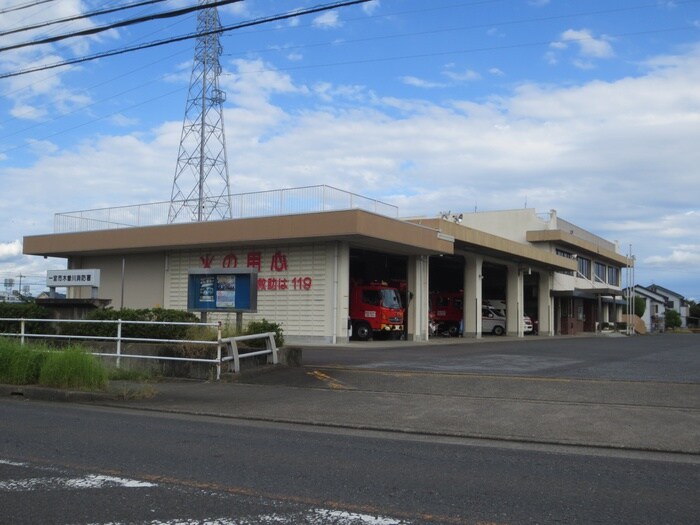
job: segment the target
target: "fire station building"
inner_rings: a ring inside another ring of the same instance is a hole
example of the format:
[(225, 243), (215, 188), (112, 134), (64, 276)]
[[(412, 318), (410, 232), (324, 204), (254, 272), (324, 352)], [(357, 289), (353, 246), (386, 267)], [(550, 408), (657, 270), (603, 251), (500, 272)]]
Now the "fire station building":
[[(193, 272), (247, 270), (254, 272), (257, 292), (257, 308), (243, 314), (243, 322), (264, 319), (281, 324), (287, 343), (342, 343), (348, 340), (349, 301), (352, 283), (371, 282), (398, 283), (404, 298), (406, 340), (425, 341), (431, 337), (429, 322), (429, 294), (444, 291), (461, 291), (463, 308), (462, 324), (464, 337), (482, 337), (482, 301), (496, 299), (506, 303), (506, 333), (523, 337), (522, 316), (528, 315), (537, 321), (539, 335), (570, 334), (598, 329), (602, 323), (615, 322), (621, 317), (621, 274), (631, 261), (618, 253), (614, 244), (558, 218), (554, 210), (543, 216), (531, 209), (403, 219), (395, 207), (327, 186), (271, 191), (251, 204), (251, 195), (232, 196), (232, 217), (209, 221), (169, 223), (153, 218), (165, 203), (57, 214), (54, 233), (24, 237), (24, 254), (67, 259), (67, 269), (95, 269), (100, 271), (99, 299), (109, 301), (111, 308), (153, 308), (188, 309), (189, 275)], [(213, 313), (208, 319), (234, 323), (235, 313), (224, 311)], [(68, 287), (69, 298), (90, 298), (88, 289)]]

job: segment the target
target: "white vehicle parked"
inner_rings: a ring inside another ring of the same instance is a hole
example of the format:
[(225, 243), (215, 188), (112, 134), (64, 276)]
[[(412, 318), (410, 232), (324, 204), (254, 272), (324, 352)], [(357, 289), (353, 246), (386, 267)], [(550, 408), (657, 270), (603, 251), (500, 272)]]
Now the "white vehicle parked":
[(504, 335), (506, 330), (506, 319), (502, 312), (490, 306), (483, 305), (482, 308), (482, 333), (491, 333), (495, 335)]
[[(506, 315), (505, 302), (498, 300), (484, 300), (482, 310), (482, 332), (489, 333), (496, 335), (503, 335), (506, 330)], [(526, 335), (534, 332), (534, 326), (530, 316), (524, 315), (522, 320), (523, 326), (523, 331)]]

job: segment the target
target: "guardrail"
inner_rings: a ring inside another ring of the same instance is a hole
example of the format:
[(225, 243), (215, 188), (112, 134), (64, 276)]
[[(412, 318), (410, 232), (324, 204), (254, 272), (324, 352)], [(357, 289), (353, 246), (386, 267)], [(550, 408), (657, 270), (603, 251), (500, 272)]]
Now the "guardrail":
[[(58, 339), (108, 341), (112, 341), (116, 343), (115, 353), (99, 352), (89, 352), (93, 355), (116, 358), (116, 368), (120, 367), (122, 358), (182, 361), (216, 364), (216, 379), (220, 381), (222, 363), (233, 360), (235, 373), (240, 373), (240, 359), (257, 355), (270, 354), (273, 365), (278, 363), (278, 352), (274, 339), (274, 333), (255, 334), (251, 335), (231, 337), (222, 339), (220, 322), (199, 323), (175, 322), (108, 320), (70, 320), (48, 319), (6, 318), (0, 318), (0, 322), (18, 322), (20, 326), (20, 332), (0, 333), (0, 336), (19, 337), (23, 346), (26, 339)], [(217, 328), (217, 340), (190, 340), (126, 337), (122, 335), (122, 329), (124, 325), (170, 325), (212, 327)], [(217, 347), (216, 357), (211, 359), (201, 358), (158, 356), (153, 356), (137, 354), (126, 354), (122, 352), (122, 344), (128, 342), (153, 343), (198, 344)], [(28, 333), (26, 327), (29, 322), (34, 323), (68, 324), (78, 323), (117, 324), (117, 336), (93, 336), (54, 334)], [(267, 342), (265, 350), (240, 353), (236, 342), (256, 339), (265, 338)], [(222, 345), (227, 345), (230, 351), (227, 357), (222, 356)]]
[[(278, 350), (275, 343), (275, 332), (266, 333), (232, 337), (222, 339), (222, 343), (226, 344), (229, 350), (229, 355), (222, 358), (222, 362), (233, 360), (234, 366), (234, 373), (240, 373), (240, 359), (262, 355), (268, 355), (268, 364), (279, 364)], [(246, 341), (265, 338), (266, 346), (265, 350), (256, 350), (248, 352), (240, 353), (237, 345), (238, 341)]]

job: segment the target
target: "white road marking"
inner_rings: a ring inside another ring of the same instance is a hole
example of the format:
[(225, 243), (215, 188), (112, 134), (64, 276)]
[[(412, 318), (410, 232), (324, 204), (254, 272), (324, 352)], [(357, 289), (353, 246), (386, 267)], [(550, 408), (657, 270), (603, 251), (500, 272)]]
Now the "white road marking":
[[(410, 521), (402, 520), (381, 516), (318, 508), (313, 508), (295, 512), (266, 514), (241, 518), (229, 518), (225, 517), (192, 519), (154, 520), (144, 521), (139, 525), (271, 525), (275, 524), (294, 525), (301, 523), (308, 525), (411, 525)], [(126, 478), (101, 475), (87, 475), (82, 477), (52, 476), (13, 479), (0, 481), (0, 491), (11, 492), (26, 492), (38, 490), (74, 490), (112, 488), (146, 488), (159, 486), (154, 483)], [(28, 463), (0, 459), (0, 465), (30, 468), (55, 473), (57, 469), (49, 467), (34, 467)], [(89, 525), (128, 525), (122, 522), (89, 523)]]
[(116, 477), (99, 475), (87, 475), (87, 476), (75, 478), (55, 477), (47, 477), (20, 479), (0, 481), (0, 491), (29, 491), (41, 489), (43, 490), (52, 489), (87, 489), (120, 487), (127, 488), (144, 488), (157, 486), (155, 484), (148, 482)]
[(25, 467), (30, 465), (26, 463), (18, 462), (7, 460), (0, 459), (0, 464), (4, 465)]
[[(217, 518), (158, 520), (143, 522), (139, 525), (270, 525), (274, 524), (289, 525), (296, 525), (300, 523), (307, 525), (325, 525), (329, 524), (338, 525), (411, 525), (411, 522), (392, 518), (327, 509), (310, 509), (309, 511), (286, 514), (274, 514), (243, 518)], [(109, 522), (107, 523), (93, 523), (88, 525), (127, 525), (121, 522)]]

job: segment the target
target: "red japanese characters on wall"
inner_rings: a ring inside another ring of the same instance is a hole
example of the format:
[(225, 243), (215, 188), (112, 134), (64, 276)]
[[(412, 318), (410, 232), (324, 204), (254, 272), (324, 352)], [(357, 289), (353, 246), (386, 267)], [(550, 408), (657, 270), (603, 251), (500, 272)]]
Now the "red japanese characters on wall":
[(289, 290), (306, 291), (312, 289), (312, 278), (308, 276), (297, 276), (291, 277), (287, 275), (288, 269), (288, 262), (287, 255), (278, 249), (267, 262), (261, 251), (251, 251), (244, 254), (238, 254), (231, 252), (222, 257), (210, 254), (199, 256), (202, 268), (209, 269), (219, 267), (227, 269), (239, 267), (239, 258), (241, 263), (245, 262), (245, 268), (255, 269), (260, 273), (268, 271), (274, 275), (268, 277), (262, 276), (257, 279), (257, 291), (285, 291)]

